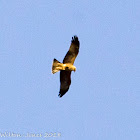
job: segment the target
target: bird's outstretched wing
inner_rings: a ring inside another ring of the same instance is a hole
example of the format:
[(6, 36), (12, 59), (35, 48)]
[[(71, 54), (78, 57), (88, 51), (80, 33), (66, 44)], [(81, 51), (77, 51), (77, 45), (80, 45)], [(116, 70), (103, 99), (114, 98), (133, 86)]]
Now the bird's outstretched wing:
[(74, 62), (79, 52), (79, 46), (80, 44), (77, 36), (76, 36), (72, 37), (72, 39), (71, 44), (69, 50), (65, 56), (63, 60), (63, 63), (67, 63), (74, 64)]
[[(79, 46), (80, 44), (77, 36), (76, 36), (72, 37), (72, 39), (71, 44), (69, 50), (64, 58), (63, 62), (64, 64), (67, 63), (74, 64), (74, 62), (78, 54), (79, 50)], [(71, 71), (61, 70), (60, 73), (60, 86), (59, 97), (62, 97), (68, 90), (71, 83)]]
[(69, 89), (69, 87), (71, 83), (71, 71), (69, 71), (61, 70), (60, 73), (60, 88), (59, 95), (57, 96), (62, 97)]

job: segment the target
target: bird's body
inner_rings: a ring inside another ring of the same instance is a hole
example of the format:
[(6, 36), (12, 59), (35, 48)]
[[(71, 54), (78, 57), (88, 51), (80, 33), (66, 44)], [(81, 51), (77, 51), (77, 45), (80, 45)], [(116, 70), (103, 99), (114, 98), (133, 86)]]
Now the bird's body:
[(65, 70), (69, 71), (67, 70), (72, 71), (76, 71), (76, 67), (73, 65), (69, 63), (65, 63), (65, 64), (59, 62), (58, 60), (54, 59), (53, 61), (52, 72), (53, 74), (59, 71), (64, 70)]
[(71, 83), (71, 71), (76, 71), (76, 67), (73, 65), (76, 58), (78, 54), (79, 50), (80, 43), (77, 36), (76, 36), (72, 37), (72, 39), (71, 44), (69, 50), (64, 58), (63, 63), (60, 63), (58, 60), (54, 59), (52, 67), (52, 72), (53, 74), (59, 71), (60, 71), (60, 86), (59, 97), (62, 97), (68, 90)]

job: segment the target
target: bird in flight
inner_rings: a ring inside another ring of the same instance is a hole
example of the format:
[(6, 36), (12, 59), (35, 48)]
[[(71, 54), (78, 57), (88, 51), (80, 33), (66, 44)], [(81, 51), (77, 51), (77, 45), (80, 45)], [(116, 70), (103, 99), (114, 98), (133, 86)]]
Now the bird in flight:
[(75, 37), (72, 37), (71, 44), (69, 49), (63, 60), (63, 63), (60, 63), (58, 60), (54, 59), (53, 61), (52, 68), (52, 72), (53, 74), (59, 71), (60, 71), (60, 88), (59, 95), (57, 96), (61, 97), (68, 91), (71, 83), (71, 72), (74, 71), (74, 72), (76, 71), (76, 67), (73, 65), (76, 58), (79, 52), (80, 43), (77, 36), (73, 36)]

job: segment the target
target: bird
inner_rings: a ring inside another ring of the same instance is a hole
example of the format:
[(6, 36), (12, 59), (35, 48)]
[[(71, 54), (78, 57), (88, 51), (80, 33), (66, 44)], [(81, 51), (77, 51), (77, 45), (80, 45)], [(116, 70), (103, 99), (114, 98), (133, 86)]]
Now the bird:
[(55, 73), (60, 71), (60, 88), (59, 95), (58, 95), (60, 98), (68, 91), (71, 84), (71, 72), (74, 71), (74, 72), (76, 71), (76, 67), (73, 65), (76, 58), (79, 52), (80, 44), (80, 43), (77, 36), (75, 34), (72, 38), (71, 42), (70, 47), (64, 58), (62, 63), (58, 61), (58, 60), (54, 58), (52, 66), (52, 73), (55, 74)]

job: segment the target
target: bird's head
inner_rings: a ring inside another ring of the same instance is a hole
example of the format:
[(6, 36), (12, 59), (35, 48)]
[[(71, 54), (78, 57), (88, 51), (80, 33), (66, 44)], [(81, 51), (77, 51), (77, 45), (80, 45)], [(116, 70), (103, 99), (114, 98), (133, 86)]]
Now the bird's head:
[(76, 71), (76, 67), (74, 65), (73, 67), (72, 65), (71, 70), (75, 72)]
[(76, 67), (74, 67), (73, 71), (75, 72), (76, 71)]

